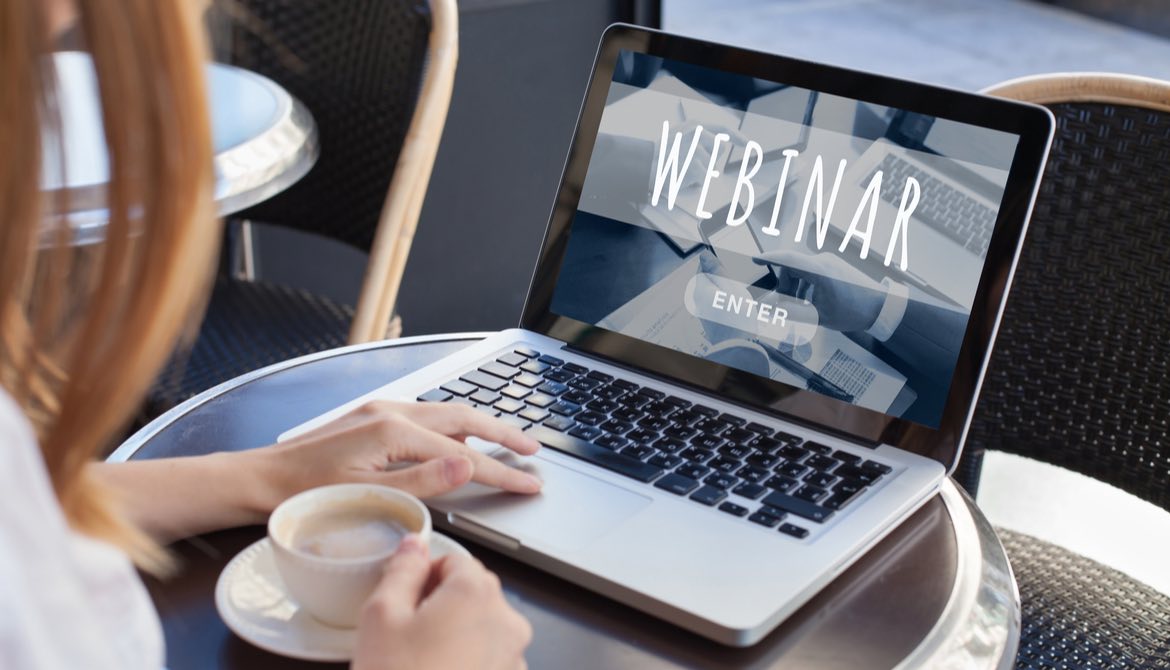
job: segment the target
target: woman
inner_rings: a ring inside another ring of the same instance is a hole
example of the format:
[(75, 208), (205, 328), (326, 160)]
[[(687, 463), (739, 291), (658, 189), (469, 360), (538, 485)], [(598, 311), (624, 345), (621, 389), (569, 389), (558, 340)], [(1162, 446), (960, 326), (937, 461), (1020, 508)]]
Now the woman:
[[(461, 441), (472, 433), (528, 455), (540, 446), (513, 428), (458, 406), (382, 404), (361, 409), (296, 441), (246, 452), (125, 464), (98, 464), (94, 456), (113, 442), (205, 298), (220, 232), (213, 220), (211, 146), (203, 77), (206, 50), (199, 4), (193, 0), (3, 0), (0, 4), (0, 299), (0, 629), (0, 668), (161, 668), (164, 662), (160, 624), (130, 563), (157, 574), (169, 568), (163, 541), (224, 527), (261, 522), (280, 500), (309, 487), (341, 481), (382, 482), (427, 497), (475, 480), (515, 492), (534, 493), (541, 482), (470, 451)], [(388, 563), (384, 579), (363, 610), (354, 661), (355, 668), (521, 668), (531, 629), (504, 601), (498, 580), (473, 559), (454, 557), (431, 563), (417, 538), (410, 538)], [(41, 141), (42, 129), (57, 127), (47, 54), (54, 38), (75, 21), (92, 55), (99, 79), (110, 164), (110, 222), (102, 243), (81, 249), (68, 246), (67, 223), (54, 217), (39, 192), (40, 164), (54, 143)], [(395, 460), (419, 464), (388, 471)]]

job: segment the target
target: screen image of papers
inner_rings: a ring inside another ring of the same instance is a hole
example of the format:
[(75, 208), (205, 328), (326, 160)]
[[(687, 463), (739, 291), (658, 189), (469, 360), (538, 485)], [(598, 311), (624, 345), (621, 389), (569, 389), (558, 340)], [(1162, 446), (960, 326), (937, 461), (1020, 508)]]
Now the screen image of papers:
[[(655, 343), (702, 358), (707, 357), (718, 343), (712, 342), (702, 320), (690, 314), (684, 306), (682, 297), (691, 278), (701, 271), (699, 258), (697, 254), (680, 264), (677, 269), (601, 320), (597, 325), (628, 336)], [(807, 368), (846, 390), (854, 397), (854, 404), (883, 412), (888, 411), (907, 382), (905, 376), (843, 334), (829, 329), (821, 328), (809, 344), (800, 348), (799, 362)], [(796, 374), (772, 362), (767, 373), (770, 378), (799, 388), (806, 388), (806, 381)]]

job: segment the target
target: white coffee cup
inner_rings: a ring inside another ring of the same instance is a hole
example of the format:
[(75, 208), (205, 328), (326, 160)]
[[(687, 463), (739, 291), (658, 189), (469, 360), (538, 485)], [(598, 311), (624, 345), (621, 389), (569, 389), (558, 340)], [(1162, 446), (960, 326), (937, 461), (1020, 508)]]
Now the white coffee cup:
[(307, 550), (303, 534), (310, 525), (317, 529), (333, 520), (345, 521), (349, 513), (373, 516), (407, 532), (418, 534), (425, 542), (430, 540), (432, 521), (426, 506), (417, 498), (400, 490), (381, 485), (352, 483), (325, 486), (304, 491), (287, 499), (274, 510), (268, 521), (268, 536), (273, 548), (275, 563), (291, 598), (317, 620), (334, 627), (352, 628), (357, 625), (362, 606), (381, 578), (386, 560), (398, 547), (389, 535), (370, 547), (372, 551), (355, 555), (324, 555)]

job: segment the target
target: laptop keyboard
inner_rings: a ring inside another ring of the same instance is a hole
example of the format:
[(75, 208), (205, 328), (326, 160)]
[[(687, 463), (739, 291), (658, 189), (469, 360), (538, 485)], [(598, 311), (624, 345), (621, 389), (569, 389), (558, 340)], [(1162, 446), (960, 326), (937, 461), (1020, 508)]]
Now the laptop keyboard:
[(807, 538), (811, 524), (823, 524), (859, 497), (869, 487), (893, 471), (890, 466), (706, 406), (525, 347), (485, 360), (475, 369), (418, 396), (418, 401), (464, 403), (520, 427), (547, 447), (690, 500), (799, 539)]
[(882, 199), (896, 206), (900, 204), (903, 185), (908, 177), (913, 177), (919, 182), (922, 192), (915, 214), (932, 227), (956, 241), (966, 249), (981, 256), (985, 255), (990, 241), (995, 221), (996, 212), (968, 195), (892, 154), (887, 154), (877, 169), (883, 171), (884, 176), (880, 193)]

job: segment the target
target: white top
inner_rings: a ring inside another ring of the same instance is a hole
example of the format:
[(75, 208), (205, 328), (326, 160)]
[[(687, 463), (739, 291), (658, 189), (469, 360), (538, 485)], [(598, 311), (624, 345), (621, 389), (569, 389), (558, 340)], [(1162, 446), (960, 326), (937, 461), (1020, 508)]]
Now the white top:
[(69, 529), (56, 499), (31, 427), (12, 398), (0, 388), (0, 668), (41, 669), (84, 668), (91, 670), (159, 669), (165, 661), (161, 624), (144, 587), (127, 557), (111, 545), (85, 537)]

